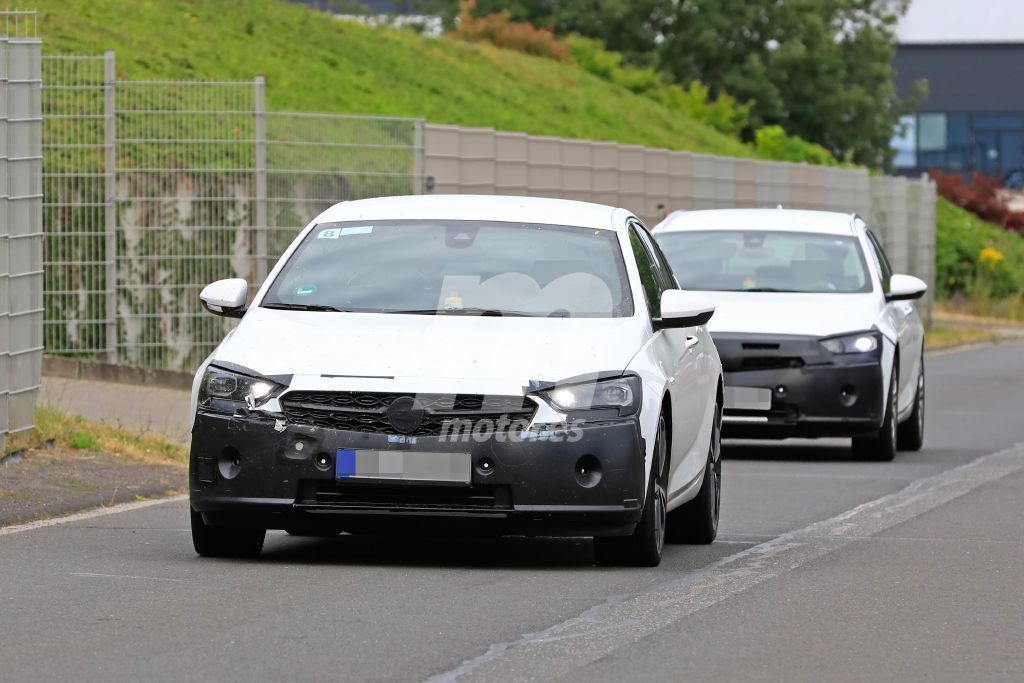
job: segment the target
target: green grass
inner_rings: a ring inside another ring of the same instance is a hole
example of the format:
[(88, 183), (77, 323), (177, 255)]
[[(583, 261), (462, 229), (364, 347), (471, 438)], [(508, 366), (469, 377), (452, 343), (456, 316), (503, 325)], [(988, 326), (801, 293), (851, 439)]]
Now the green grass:
[(1009, 339), (1009, 336), (993, 330), (982, 327), (949, 326), (937, 324), (928, 330), (925, 340), (926, 350), (934, 350), (970, 344), (1000, 341)]
[(122, 455), (150, 462), (184, 466), (188, 461), (188, 446), (146, 433), (106, 424), (92, 423), (79, 416), (73, 416), (40, 404), (36, 410), (36, 426), (31, 430), (9, 436), (6, 450), (11, 452), (26, 448), (39, 448), (48, 442), (64, 447)]
[(936, 295), (939, 300), (950, 302), (951, 309), (961, 313), (1018, 320), (1024, 320), (1024, 237), (987, 222), (945, 200), (940, 198), (937, 205), (936, 264)]
[(41, 33), (46, 54), (96, 54), (115, 49), (119, 78), (134, 79), (247, 80), (258, 74), (266, 76), (268, 109), (420, 117), (432, 122), (593, 139), (748, 157), (756, 156), (749, 146), (706, 125), (570, 64), (457, 40), (424, 38), (410, 31), (367, 28), (279, 0), (38, 0)]

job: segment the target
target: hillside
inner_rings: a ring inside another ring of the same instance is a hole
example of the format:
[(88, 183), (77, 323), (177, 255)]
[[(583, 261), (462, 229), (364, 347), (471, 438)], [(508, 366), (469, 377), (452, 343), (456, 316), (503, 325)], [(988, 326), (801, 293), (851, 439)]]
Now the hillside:
[(266, 76), (269, 109), (421, 117), (433, 122), (594, 139), (739, 156), (755, 156), (748, 146), (701, 123), (672, 112), (660, 104), (590, 74), (576, 66), (479, 44), (424, 38), (411, 31), (372, 29), (278, 0), (36, 0), (46, 54), (96, 54), (115, 49), (119, 77), (134, 79), (180, 79), (247, 80), (258, 74)]

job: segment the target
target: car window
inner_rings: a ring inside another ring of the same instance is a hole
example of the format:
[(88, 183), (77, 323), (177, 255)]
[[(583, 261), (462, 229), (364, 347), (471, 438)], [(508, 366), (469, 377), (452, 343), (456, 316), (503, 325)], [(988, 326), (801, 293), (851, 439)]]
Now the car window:
[(891, 266), (883, 249), (878, 239), (871, 230), (866, 230), (872, 248), (873, 254), (879, 269), (883, 292), (888, 293), (890, 290), (890, 280), (893, 273)]
[(672, 270), (666, 258), (657, 243), (646, 228), (641, 223), (633, 223), (632, 226), (637, 232), (640, 239), (646, 249), (656, 271), (663, 290), (666, 289), (677, 289), (678, 285)]
[(640, 232), (635, 225), (631, 225), (629, 232), (630, 242), (638, 268), (649, 312), (652, 319), (660, 317), (660, 304), (661, 294), (664, 289), (663, 283), (663, 276), (659, 271), (650, 252), (643, 242)]
[(260, 305), (297, 308), (328, 307), (348, 311), (387, 313), (402, 312), (491, 315), (498, 314), (562, 317), (624, 317), (633, 315), (633, 303), (618, 238), (614, 231), (579, 227), (490, 221), (394, 220), (382, 221), (322, 223), (308, 233), (274, 281)]
[(670, 265), (681, 288), (690, 290), (721, 291), (819, 293), (850, 293), (872, 291), (863, 251), (858, 240), (851, 236), (791, 231), (739, 230), (683, 231), (659, 233), (656, 238)]

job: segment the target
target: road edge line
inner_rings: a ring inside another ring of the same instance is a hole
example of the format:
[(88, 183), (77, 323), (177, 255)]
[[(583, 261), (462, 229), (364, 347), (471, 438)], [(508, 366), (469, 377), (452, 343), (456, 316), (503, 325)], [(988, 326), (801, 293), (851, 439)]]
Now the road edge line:
[(44, 528), (116, 514), (137, 510), (157, 505), (188, 500), (188, 494), (178, 494), (168, 497), (123, 503), (105, 507), (96, 508), (67, 515), (49, 518), (0, 528), (0, 536), (4, 536)]

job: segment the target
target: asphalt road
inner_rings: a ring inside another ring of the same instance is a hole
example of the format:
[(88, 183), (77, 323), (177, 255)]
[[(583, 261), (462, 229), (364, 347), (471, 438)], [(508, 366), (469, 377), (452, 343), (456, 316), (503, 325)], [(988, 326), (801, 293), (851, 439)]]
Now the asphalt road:
[(499, 680), (564, 678), (571, 680), (1024, 680), (1024, 446), (1024, 345), (1012, 344), (928, 357), (927, 447), (889, 463), (854, 463), (841, 441), (825, 444), (736, 445), (726, 450), (721, 539), (710, 547), (672, 546), (659, 569), (594, 568), (589, 542), (552, 540), (302, 539), (271, 533), (262, 557), (254, 561), (202, 560), (191, 552), (186, 502), (180, 500), (0, 535), (0, 679), (7, 680)]

